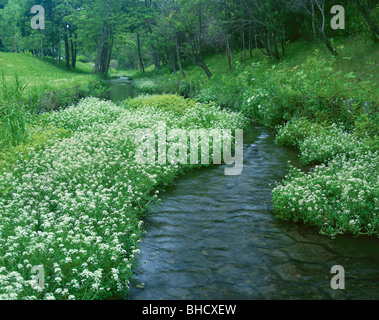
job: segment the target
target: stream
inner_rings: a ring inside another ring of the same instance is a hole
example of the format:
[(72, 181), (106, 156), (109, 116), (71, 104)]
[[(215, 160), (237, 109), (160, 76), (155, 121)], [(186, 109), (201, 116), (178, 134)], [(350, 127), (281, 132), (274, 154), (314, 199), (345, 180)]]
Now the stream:
[[(315, 229), (302, 225), (278, 220), (273, 216), (271, 191), (277, 181), (282, 181), (288, 171), (287, 162), (300, 166), (297, 152), (290, 149), (277, 147), (274, 143), (274, 131), (258, 125), (252, 125), (251, 130), (244, 135), (244, 170), (241, 176), (224, 176), (224, 166), (216, 166), (191, 172), (177, 180), (177, 184), (167, 189), (161, 196), (162, 201), (145, 217), (145, 228), (147, 232), (141, 244), (136, 275), (137, 284), (132, 287), (129, 299), (136, 300), (225, 300), (278, 299), (379, 299), (379, 239), (339, 236), (334, 239), (321, 235)], [(330, 274), (334, 265), (342, 265), (345, 270), (345, 290), (332, 290), (330, 283), (335, 274)]]
[(110, 97), (111, 101), (116, 102), (118, 102), (126, 99), (131, 97), (135, 97), (137, 94), (134, 89), (132, 85), (132, 80), (131, 80), (127, 77), (120, 77), (122, 78), (109, 80), (108, 83), (110, 87)]

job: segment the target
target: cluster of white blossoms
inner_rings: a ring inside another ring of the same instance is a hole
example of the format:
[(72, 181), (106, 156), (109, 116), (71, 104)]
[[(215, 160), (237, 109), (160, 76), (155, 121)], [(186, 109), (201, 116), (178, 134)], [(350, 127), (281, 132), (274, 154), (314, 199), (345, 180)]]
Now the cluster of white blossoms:
[(369, 150), (369, 146), (366, 145), (358, 138), (340, 128), (335, 123), (327, 130), (321, 133), (315, 133), (306, 138), (304, 141), (300, 143), (301, 160), (304, 164), (315, 163), (325, 163), (333, 159), (338, 155), (344, 154), (350, 158), (352, 158)]
[(324, 233), (329, 234), (347, 233), (358, 234), (362, 233), (372, 235), (379, 234), (379, 152), (367, 152), (353, 159), (341, 154), (326, 165), (317, 166), (314, 171), (307, 174), (298, 169), (293, 168), (283, 183), (276, 187), (273, 192), (274, 198), (274, 206), (278, 216), (286, 220), (292, 220), (316, 226)]
[(278, 216), (287, 220), (301, 221), (318, 227), (322, 232), (327, 234), (350, 233), (358, 235), (363, 233), (372, 235), (379, 234), (379, 218), (378, 214), (379, 188), (379, 153), (363, 140), (343, 130), (341, 126), (334, 124), (329, 127), (324, 127), (316, 123), (312, 123), (303, 118), (290, 122), (280, 129), (276, 141), (280, 145), (289, 145), (300, 149), (302, 164), (322, 164), (307, 174), (293, 168), (283, 182), (273, 191), (274, 197), (274, 206)]
[[(0, 176), (0, 299), (123, 299), (127, 294), (134, 260), (143, 231), (142, 215), (148, 203), (157, 200), (159, 187), (169, 184), (182, 170), (178, 165), (140, 165), (134, 160), (136, 146), (133, 139), (128, 139), (138, 128), (155, 128), (161, 120), (172, 128), (200, 127), (205, 128), (242, 128), (246, 123), (242, 116), (211, 106), (197, 105), (189, 110), (181, 117), (171, 113), (148, 107), (135, 110), (129, 110), (109, 102), (89, 98), (81, 101), (79, 105), (51, 115), (48, 121), (55, 125), (69, 129), (74, 133), (71, 137), (61, 140), (39, 152), (30, 149), (29, 161), (19, 161), (12, 171)], [(43, 266), (45, 273), (45, 286), (43, 290), (37, 290), (31, 286), (31, 270), (32, 266)]]

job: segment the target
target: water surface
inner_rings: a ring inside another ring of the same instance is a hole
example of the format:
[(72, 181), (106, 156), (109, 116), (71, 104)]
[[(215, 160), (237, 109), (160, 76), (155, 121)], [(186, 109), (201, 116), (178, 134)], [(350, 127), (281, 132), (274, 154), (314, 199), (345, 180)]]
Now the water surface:
[[(271, 190), (276, 181), (281, 181), (287, 173), (287, 161), (299, 164), (296, 152), (275, 146), (273, 132), (269, 129), (256, 126), (245, 137), (244, 155), (245, 165), (242, 176), (225, 176), (223, 166), (199, 170), (180, 178), (175, 186), (169, 188), (162, 196), (162, 202), (146, 217), (145, 224), (147, 232), (140, 249), (139, 263), (140, 267), (136, 276), (139, 283), (144, 283), (144, 289), (132, 288), (130, 298), (138, 300), (153, 300), (212, 299), (216, 300), (251, 299), (379, 299), (379, 239), (340, 237), (333, 239), (321, 235), (314, 229), (300, 225), (276, 220), (273, 215)], [(332, 278), (331, 269), (333, 265), (343, 265), (346, 273), (346, 290), (331, 290), (330, 283)]]
[(122, 101), (126, 99), (135, 97), (137, 94), (134, 89), (132, 85), (132, 80), (131, 80), (127, 77), (122, 77), (118, 79), (109, 80), (108, 82), (110, 87), (110, 97), (111, 101), (116, 102)]

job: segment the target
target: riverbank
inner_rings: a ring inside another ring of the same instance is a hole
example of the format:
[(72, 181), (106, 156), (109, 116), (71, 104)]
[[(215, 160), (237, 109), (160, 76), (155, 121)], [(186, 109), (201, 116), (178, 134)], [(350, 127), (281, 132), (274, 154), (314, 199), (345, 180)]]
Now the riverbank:
[(0, 74), (1, 78), (0, 95), (0, 102), (4, 103), (13, 100), (17, 100), (18, 104), (23, 104), (28, 111), (38, 112), (49, 111), (58, 109), (63, 106), (67, 106), (74, 103), (79, 99), (90, 94), (99, 94), (100, 84), (100, 80), (98, 76), (92, 74), (92, 67), (88, 64), (77, 62), (76, 69), (67, 70), (62, 60), (59, 69), (49, 56), (43, 60), (30, 54), (20, 53), (22, 54), (8, 53), (0, 52)]
[[(277, 128), (278, 132), (278, 143), (299, 149), (302, 159), (317, 166), (315, 171), (301, 175), (291, 170), (291, 174), (274, 190), (273, 197), (276, 215), (281, 218), (318, 227), (323, 234), (333, 235), (347, 233), (355, 235), (379, 235), (379, 219), (377, 215), (379, 186), (376, 178), (379, 174), (377, 163), (379, 142), (379, 122), (378, 103), (379, 96), (378, 77), (379, 73), (371, 71), (378, 67), (379, 56), (378, 44), (357, 38), (338, 42), (336, 46), (340, 55), (336, 57), (330, 55), (323, 46), (317, 44), (301, 43), (291, 44), (283, 61), (277, 62), (266, 58), (258, 51), (253, 51), (253, 58), (235, 59), (233, 69), (229, 69), (223, 55), (215, 55), (206, 59), (211, 70), (217, 70), (209, 81), (199, 68), (189, 67), (185, 68), (186, 78), (175, 76), (166, 70), (157, 74), (150, 73), (147, 77), (141, 76), (133, 81), (135, 88), (152, 93), (175, 92), (202, 102), (214, 101), (220, 105), (230, 107), (241, 112), (248, 117), (267, 126)], [(305, 185), (308, 192), (300, 192)], [(364, 173), (358, 174), (358, 169)]]
[(68, 71), (61, 61), (60, 68), (56, 67), (49, 56), (42, 60), (29, 54), (20, 54), (0, 52), (0, 173), (10, 169), (17, 161), (28, 155), (28, 149), (33, 148), (37, 150), (41, 149), (70, 134), (66, 131), (51, 125), (44, 125), (42, 113), (59, 110), (77, 103), (84, 97), (90, 96), (105, 98), (109, 97), (109, 89), (107, 83), (99, 77), (92, 75), (92, 67), (88, 64), (78, 62), (76, 68)]
[[(175, 184), (160, 195), (160, 204), (151, 208), (144, 219), (145, 233), (138, 256), (138, 268), (134, 271), (135, 277), (129, 299), (136, 300), (289, 300), (329, 299), (346, 300), (379, 298), (376, 279), (378, 274), (379, 252), (378, 239), (366, 237), (354, 238), (350, 236), (326, 237), (320, 234), (317, 229), (275, 218), (270, 185), (285, 178), (288, 160), (297, 167), (303, 168), (298, 157), (298, 152), (290, 148), (274, 145), (275, 131), (253, 122), (245, 131), (244, 146), (244, 170), (241, 176), (224, 176), (224, 166), (216, 166), (192, 171), (180, 178)], [(333, 265), (343, 265), (348, 276), (345, 290), (333, 290), (330, 285), (330, 270)]]
[[(93, 98), (84, 99), (77, 105), (62, 111), (45, 114), (41, 120), (45, 126), (51, 126), (66, 131), (70, 135), (40, 149), (29, 148), (26, 159), (21, 158), (11, 170), (0, 175), (0, 245), (0, 299), (76, 299), (81, 300), (104, 299), (124, 299), (128, 293), (134, 260), (143, 231), (142, 217), (148, 204), (158, 200), (159, 191), (172, 183), (174, 179), (187, 170), (198, 166), (148, 164), (144, 165), (137, 163), (135, 157), (138, 145), (133, 139), (139, 129), (151, 129), (157, 131), (159, 123), (165, 122), (168, 128), (188, 129), (244, 128), (249, 121), (240, 114), (223, 110), (216, 106), (189, 102), (179, 97), (168, 97), (166, 102), (159, 96), (160, 104), (155, 107), (143, 102), (143, 98), (126, 102), (123, 106)], [(30, 270), (32, 266), (43, 266), (45, 275), (45, 289), (37, 291), (30, 286), (31, 275)], [(172, 110), (172, 99), (180, 100), (183, 108), (179, 110)], [(172, 140), (167, 146), (171, 148), (176, 144)]]

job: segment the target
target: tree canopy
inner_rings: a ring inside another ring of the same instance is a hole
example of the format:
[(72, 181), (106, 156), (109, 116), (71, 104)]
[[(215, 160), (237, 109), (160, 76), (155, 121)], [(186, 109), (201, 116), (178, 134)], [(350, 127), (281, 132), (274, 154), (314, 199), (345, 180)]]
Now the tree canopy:
[[(300, 39), (323, 41), (332, 54), (338, 54), (338, 50), (334, 48), (332, 38), (338, 36), (337, 32), (331, 28), (330, 22), (333, 17), (331, 9), (336, 3), (330, 0), (190, 0), (41, 0), (0, 0), (0, 50), (18, 53), (26, 51), (42, 57), (51, 56), (57, 65), (64, 59), (68, 69), (75, 68), (77, 59), (95, 63), (94, 72), (106, 74), (113, 59), (121, 68), (138, 68), (145, 73), (146, 66), (153, 64), (158, 71), (164, 63), (175, 73), (179, 72), (185, 77), (182, 65), (185, 61), (200, 67), (210, 78), (212, 74), (205, 62), (204, 56), (213, 52), (225, 52), (229, 66), (232, 67), (233, 52), (240, 52), (243, 60), (254, 48), (259, 49), (269, 57), (279, 60), (286, 52), (286, 43)], [(339, 33), (344, 36), (350, 36), (362, 31), (376, 40), (378, 35), (378, 7), (375, 0), (341, 0), (339, 4), (345, 7), (349, 27)], [(30, 27), (30, 21), (33, 17), (31, 6), (39, 4), (45, 9), (45, 30), (35, 30)]]

